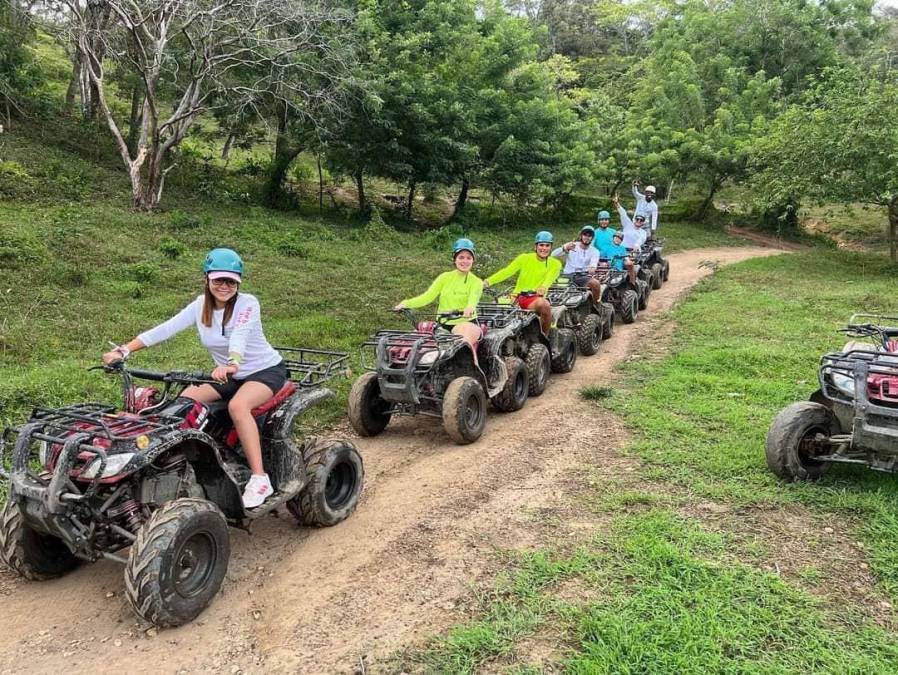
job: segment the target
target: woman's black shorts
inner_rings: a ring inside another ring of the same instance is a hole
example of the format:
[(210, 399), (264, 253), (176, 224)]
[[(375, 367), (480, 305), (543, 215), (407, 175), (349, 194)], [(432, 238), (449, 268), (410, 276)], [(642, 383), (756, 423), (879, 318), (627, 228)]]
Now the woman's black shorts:
[(240, 387), (246, 382), (259, 382), (267, 386), (272, 392), (272, 396), (278, 392), (283, 386), (287, 379), (287, 370), (285, 365), (282, 360), (280, 363), (270, 367), (253, 373), (242, 379), (229, 379), (225, 384), (215, 384), (211, 385), (221, 397), (224, 400), (229, 400), (235, 395)]

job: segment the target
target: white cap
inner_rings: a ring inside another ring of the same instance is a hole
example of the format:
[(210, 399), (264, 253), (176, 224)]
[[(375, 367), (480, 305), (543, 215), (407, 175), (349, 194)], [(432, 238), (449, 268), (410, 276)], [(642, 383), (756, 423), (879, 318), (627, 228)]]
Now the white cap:
[(655, 186), (651, 185), (647, 185), (645, 189), (645, 192), (649, 192), (654, 193), (656, 192), (656, 190)]

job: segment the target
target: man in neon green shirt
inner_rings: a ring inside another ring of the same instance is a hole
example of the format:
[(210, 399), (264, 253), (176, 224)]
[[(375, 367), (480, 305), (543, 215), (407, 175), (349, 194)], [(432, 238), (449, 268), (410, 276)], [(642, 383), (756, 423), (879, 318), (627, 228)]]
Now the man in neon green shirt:
[(483, 292), (483, 281), (470, 271), (474, 262), (474, 244), (469, 238), (461, 238), (456, 241), (453, 247), (453, 258), (456, 270), (444, 272), (437, 277), (423, 294), (404, 300), (397, 305), (395, 309), (415, 309), (427, 306), (439, 297), (438, 313), (460, 312), (462, 316), (443, 322), (453, 326), (452, 332), (463, 337), (474, 348), (482, 335), (479, 325), (473, 321), (476, 317), (476, 307)]
[(549, 231), (542, 231), (536, 234), (534, 242), (534, 252), (519, 255), (507, 266), (487, 278), (484, 283), (484, 288), (518, 275), (513, 292), (516, 304), (523, 309), (528, 309), (538, 313), (543, 333), (548, 334), (552, 324), (551, 305), (545, 297), (548, 288), (558, 279), (562, 269), (561, 262), (556, 258), (551, 257), (553, 237)]

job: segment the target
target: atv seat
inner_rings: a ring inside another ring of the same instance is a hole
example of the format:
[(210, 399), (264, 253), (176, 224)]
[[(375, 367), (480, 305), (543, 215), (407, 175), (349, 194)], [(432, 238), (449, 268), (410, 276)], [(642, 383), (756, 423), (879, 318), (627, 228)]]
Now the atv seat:
[[(262, 404), (251, 410), (252, 416), (258, 420), (270, 411), (277, 408), (282, 404), (296, 392), (298, 388), (297, 384), (290, 380), (289, 379), (275, 395)], [(236, 446), (239, 439), (235, 428), (231, 428), (225, 440), (226, 445), (232, 448)], [(223, 410), (227, 411), (228, 401), (216, 401), (213, 405), (223, 406)]]

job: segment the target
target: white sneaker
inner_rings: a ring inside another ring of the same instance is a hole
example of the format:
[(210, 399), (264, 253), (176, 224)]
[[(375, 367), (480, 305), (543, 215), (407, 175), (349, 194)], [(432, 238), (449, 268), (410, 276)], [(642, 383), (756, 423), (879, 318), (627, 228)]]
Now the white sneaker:
[(274, 493), (270, 480), (267, 474), (258, 475), (253, 474), (246, 485), (242, 499), (245, 508), (250, 509), (260, 506), (264, 501)]

